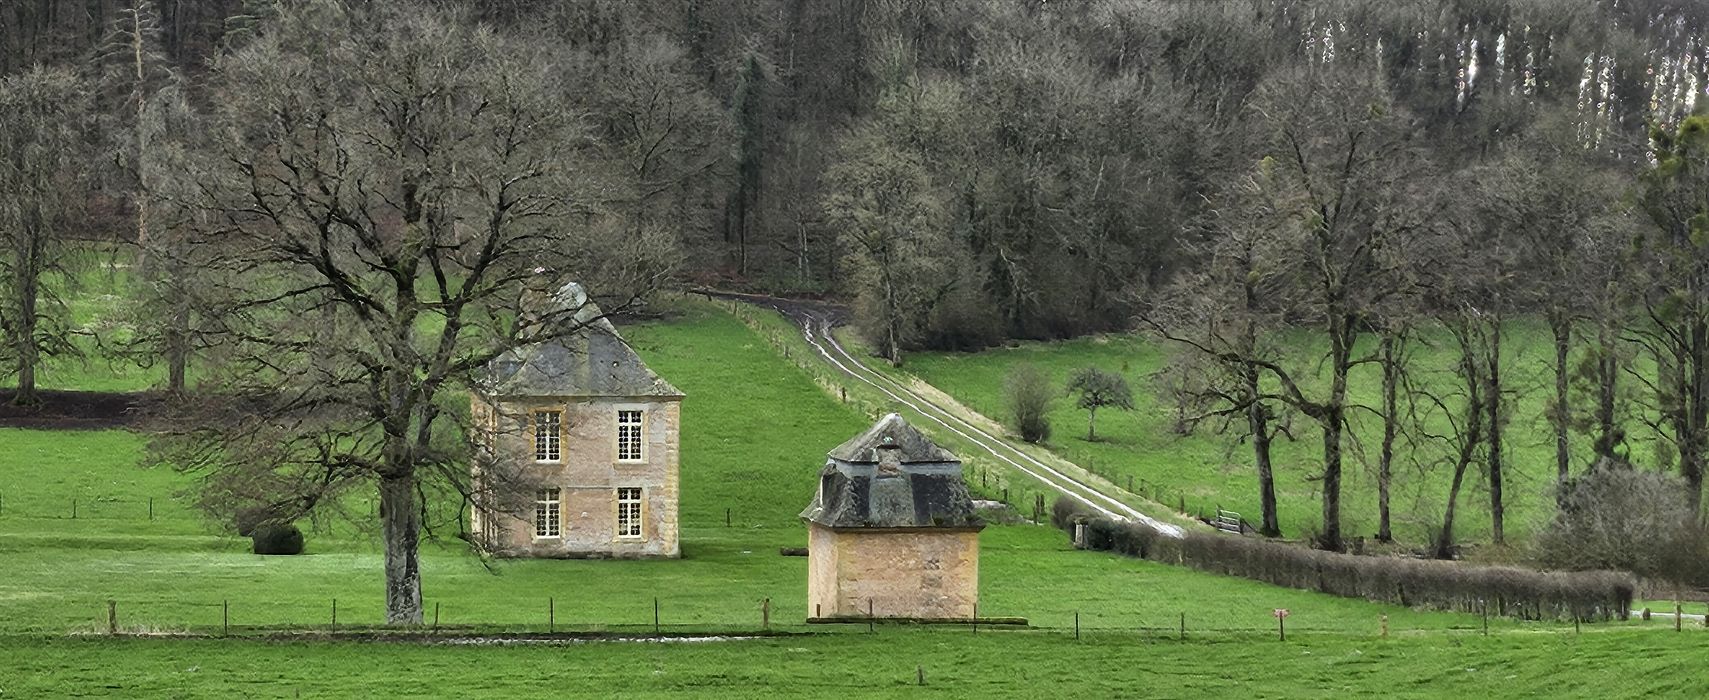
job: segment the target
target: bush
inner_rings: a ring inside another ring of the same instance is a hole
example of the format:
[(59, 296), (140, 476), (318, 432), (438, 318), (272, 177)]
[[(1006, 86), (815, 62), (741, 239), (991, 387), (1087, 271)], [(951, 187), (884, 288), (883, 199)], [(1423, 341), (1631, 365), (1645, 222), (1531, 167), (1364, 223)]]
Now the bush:
[(1056, 498), (1052, 505), (1050, 517), (1053, 526), (1073, 536), (1073, 524), (1077, 515), (1089, 518), (1095, 515), (1095, 512), (1078, 501), (1066, 496)]
[(1704, 582), (1704, 562), (1709, 559), (1705, 539), (1685, 495), (1687, 488), (1684, 482), (1667, 474), (1637, 470), (1623, 463), (1603, 461), (1591, 471), (1564, 484), (1556, 517), (1537, 540), (1538, 559), (1548, 566), (1570, 570), (1615, 569), (1676, 583), (1695, 585)]
[(1023, 364), (1011, 371), (1006, 382), (1006, 398), (1017, 430), (1024, 441), (1031, 443), (1039, 443), (1048, 440), (1051, 434), (1051, 427), (1048, 416), (1054, 393), (1048, 377), (1034, 365)]
[(288, 523), (280, 524), (269, 523), (256, 526), (252, 533), (253, 553), (263, 555), (300, 555), (304, 550), (304, 538), (302, 532), (293, 524)]
[(1086, 547), (1168, 563), (1180, 564), (1202, 571), (1257, 580), (1276, 585), (1405, 606), (1474, 613), (1487, 609), (1490, 614), (1533, 620), (1551, 618), (1594, 620), (1623, 619), (1628, 615), (1636, 584), (1630, 575), (1605, 571), (1575, 572), (1542, 572), (1511, 567), (1469, 566), (1454, 562), (1390, 557), (1367, 557), (1308, 549), (1272, 541), (1205, 532), (1189, 532), (1182, 538), (1171, 538), (1143, 524), (1118, 522), (1090, 515), (1059, 498), (1051, 520), (1071, 533), (1076, 519), (1086, 524)]

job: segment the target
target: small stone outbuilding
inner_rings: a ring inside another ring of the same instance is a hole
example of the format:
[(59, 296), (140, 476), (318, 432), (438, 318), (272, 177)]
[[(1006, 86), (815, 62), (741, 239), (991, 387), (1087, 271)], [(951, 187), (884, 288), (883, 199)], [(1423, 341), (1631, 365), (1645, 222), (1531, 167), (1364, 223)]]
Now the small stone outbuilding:
[(685, 395), (649, 369), (578, 285), (570, 282), (542, 301), (553, 313), (547, 315), (580, 330), (549, 341), (520, 348), (493, 361), (471, 404), (475, 437), (493, 471), (504, 470), (503, 478), (475, 468), (474, 480), (480, 492), (509, 491), (501, 508), (476, 508), (472, 515), (471, 529), (489, 550), (503, 556), (573, 558), (642, 558), (679, 556), (678, 509), (680, 404)]
[(861, 434), (829, 452), (813, 501), (801, 514), (809, 529), (809, 564), (808, 607), (810, 617), (820, 619), (849, 618), (968, 619), (976, 615), (978, 596), (979, 533), (986, 524), (977, 517), (958, 459), (892, 413)]

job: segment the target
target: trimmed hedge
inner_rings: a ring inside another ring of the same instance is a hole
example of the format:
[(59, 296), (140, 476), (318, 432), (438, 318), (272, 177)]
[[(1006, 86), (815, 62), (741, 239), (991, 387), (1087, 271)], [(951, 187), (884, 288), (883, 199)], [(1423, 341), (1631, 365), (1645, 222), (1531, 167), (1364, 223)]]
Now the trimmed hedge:
[(1351, 555), (1303, 548), (1272, 541), (1217, 533), (1189, 532), (1182, 538), (1170, 538), (1143, 524), (1117, 522), (1088, 513), (1067, 499), (1059, 499), (1052, 510), (1052, 522), (1072, 537), (1076, 523), (1085, 523), (1085, 547), (1289, 587), (1410, 607), (1476, 613), (1486, 604), (1490, 614), (1529, 620), (1554, 619), (1606, 620), (1627, 618), (1637, 585), (1631, 576), (1615, 572), (1542, 572), (1514, 567), (1474, 566), (1447, 561)]
[(299, 528), (292, 524), (261, 524), (254, 527), (252, 533), (253, 553), (263, 555), (300, 555), (304, 550), (304, 538)]

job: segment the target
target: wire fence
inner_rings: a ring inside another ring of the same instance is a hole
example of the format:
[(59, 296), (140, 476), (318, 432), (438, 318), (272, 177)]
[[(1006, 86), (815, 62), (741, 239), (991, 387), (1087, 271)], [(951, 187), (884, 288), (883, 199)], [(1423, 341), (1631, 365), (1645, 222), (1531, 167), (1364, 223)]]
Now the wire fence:
[(4, 491), (0, 491), (0, 517), (47, 519), (154, 521), (164, 517), (181, 515), (185, 508), (172, 499), (149, 497), (128, 498), (110, 497), (73, 497), (52, 500), (8, 498)]
[[(1284, 609), (1255, 608), (1208, 617), (1192, 611), (1141, 614), (1100, 611), (1055, 611), (1042, 618), (987, 617), (929, 620), (857, 616), (807, 621), (792, 612), (781, 616), (770, 598), (761, 599), (742, 615), (733, 610), (708, 612), (703, 605), (676, 607), (668, 598), (639, 599), (630, 614), (593, 621), (552, 596), (512, 609), (502, 620), (493, 620), (491, 600), (479, 605), (426, 601), (420, 625), (388, 626), (376, 605), (327, 598), (318, 605), (263, 603), (229, 599), (200, 601), (108, 599), (90, 611), (89, 624), (69, 629), (69, 633), (132, 636), (324, 637), (386, 635), (460, 638), (735, 637), (827, 633), (881, 634), (902, 629), (928, 629), (948, 634), (1046, 634), (1082, 640), (1091, 637), (1123, 637), (1148, 640), (1287, 640), (1291, 638), (1384, 639), (1394, 636), (1483, 636), (1548, 632), (1580, 634), (1587, 630), (1625, 628), (1641, 622), (1625, 623), (1517, 624), (1491, 617), (1488, 611), (1468, 624), (1444, 626), (1406, 626), (1392, 622), (1387, 614), (1371, 616), (1299, 615)], [(1672, 614), (1658, 614), (1654, 628), (1709, 631), (1709, 617), (1698, 619), (1675, 609)]]

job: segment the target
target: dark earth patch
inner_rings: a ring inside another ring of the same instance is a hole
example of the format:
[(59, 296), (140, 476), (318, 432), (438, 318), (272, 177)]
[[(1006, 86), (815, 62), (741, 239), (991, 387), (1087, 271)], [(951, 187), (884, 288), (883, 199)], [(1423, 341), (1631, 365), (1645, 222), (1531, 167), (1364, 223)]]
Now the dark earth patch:
[(21, 406), (13, 404), (16, 389), (0, 389), (0, 427), (60, 430), (95, 430), (127, 427), (138, 422), (145, 413), (145, 409), (159, 400), (158, 395), (151, 393), (129, 393), (38, 390), (39, 403)]

